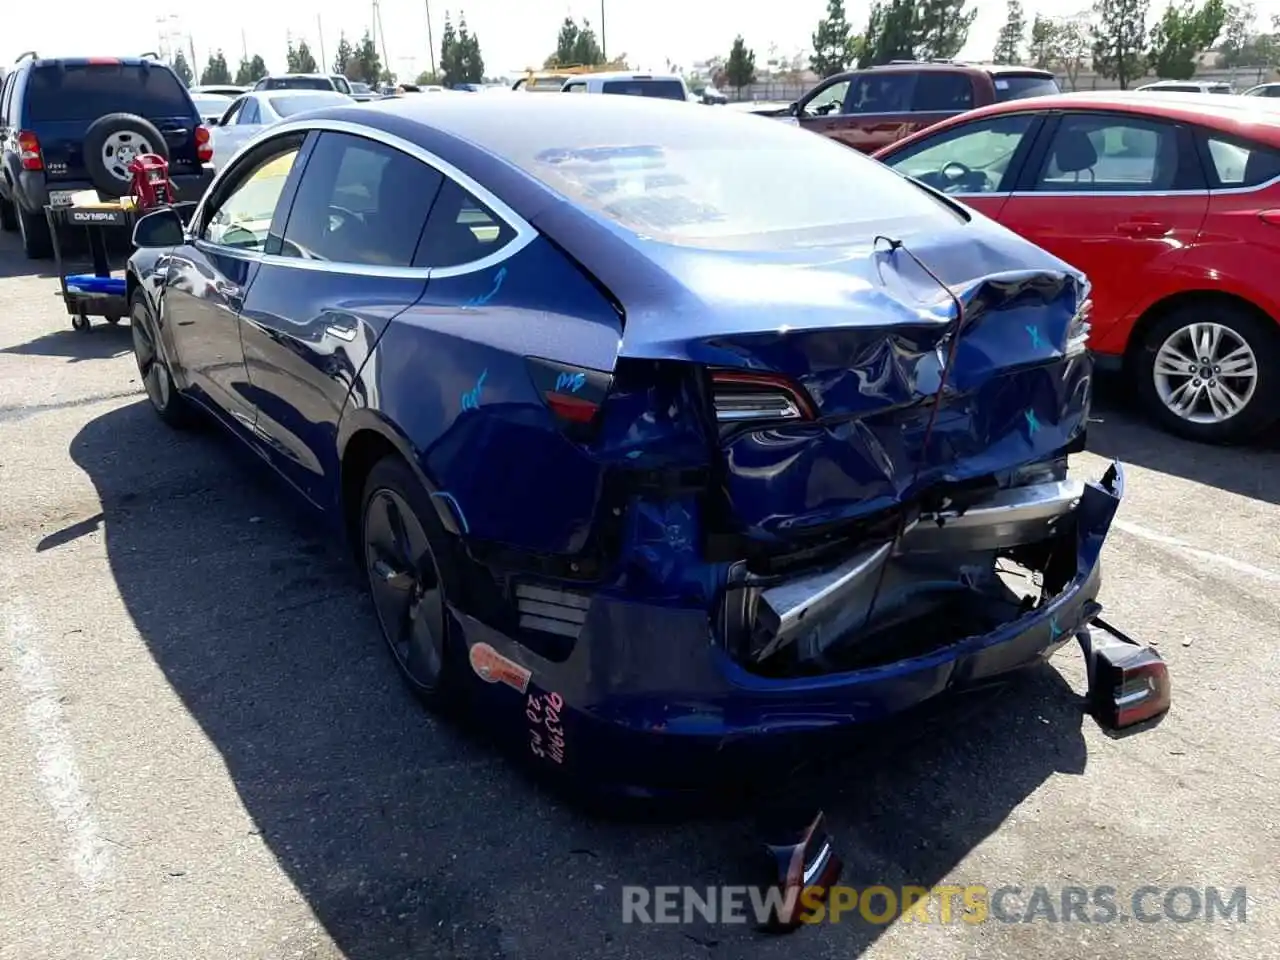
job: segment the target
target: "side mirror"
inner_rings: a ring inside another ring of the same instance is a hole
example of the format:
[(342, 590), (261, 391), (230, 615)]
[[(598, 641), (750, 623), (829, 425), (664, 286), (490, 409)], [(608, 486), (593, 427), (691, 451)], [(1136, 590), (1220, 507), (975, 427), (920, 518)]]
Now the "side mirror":
[(167, 207), (146, 214), (137, 221), (133, 234), (133, 245), (137, 248), (169, 248), (181, 245), (185, 239), (185, 225), (181, 214), (173, 208)]
[(801, 107), (799, 101), (790, 103), (787, 111), (789, 116), (798, 117), (801, 112)]

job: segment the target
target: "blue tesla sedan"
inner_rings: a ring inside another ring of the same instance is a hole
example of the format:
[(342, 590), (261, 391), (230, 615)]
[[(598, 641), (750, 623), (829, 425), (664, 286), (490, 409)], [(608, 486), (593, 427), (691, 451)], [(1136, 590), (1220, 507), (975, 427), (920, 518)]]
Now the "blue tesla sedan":
[(326, 109), (275, 126), (237, 153), (188, 217), (166, 208), (139, 221), (128, 275), (134, 350), (151, 405), (168, 425), (209, 414), (247, 444), (347, 540), (366, 575), (380, 628), (406, 682), (430, 705), (464, 702), (536, 764), (624, 784), (674, 784), (742, 743), (751, 751), (882, 718), (1038, 661), (1086, 631), (1098, 612), (1099, 554), (1124, 488), (1120, 469), (1083, 484), (1067, 474), (1068, 455), (1082, 448), (1091, 392), (1086, 282), (1074, 269), (976, 213), (830, 140), (756, 117), (640, 98), (412, 98)]

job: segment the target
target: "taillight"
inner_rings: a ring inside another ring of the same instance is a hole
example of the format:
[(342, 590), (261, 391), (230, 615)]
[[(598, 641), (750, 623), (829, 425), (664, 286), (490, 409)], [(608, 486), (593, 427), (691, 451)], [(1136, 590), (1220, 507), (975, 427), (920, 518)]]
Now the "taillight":
[(19, 150), (20, 162), (23, 169), (31, 171), (42, 171), (44, 167), (38, 139), (35, 133), (28, 131), (20, 131), (17, 139)]
[(738, 370), (713, 370), (710, 374), (717, 420), (722, 423), (734, 423), (746, 421), (813, 420), (815, 416), (813, 405), (803, 390), (784, 377), (778, 375)]
[(527, 361), (531, 377), (540, 396), (566, 433), (575, 439), (588, 440), (597, 421), (600, 409), (612, 384), (612, 375), (606, 372), (573, 366), (530, 356)]
[(196, 127), (195, 132), (195, 136), (198, 160), (202, 163), (207, 163), (212, 161), (213, 155), (213, 148), (211, 142), (211, 134), (208, 127), (201, 125)]

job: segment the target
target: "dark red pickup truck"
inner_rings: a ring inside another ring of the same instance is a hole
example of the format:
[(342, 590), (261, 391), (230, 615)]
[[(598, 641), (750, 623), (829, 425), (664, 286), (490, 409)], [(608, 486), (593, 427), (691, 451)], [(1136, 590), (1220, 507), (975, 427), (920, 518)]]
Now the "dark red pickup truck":
[(1028, 67), (975, 65), (938, 61), (923, 62), (909, 61), (847, 72), (825, 79), (790, 106), (777, 111), (755, 111), (763, 113), (794, 116), (802, 127), (825, 135), (867, 154), (959, 113), (996, 102), (1059, 93), (1059, 87), (1052, 73)]

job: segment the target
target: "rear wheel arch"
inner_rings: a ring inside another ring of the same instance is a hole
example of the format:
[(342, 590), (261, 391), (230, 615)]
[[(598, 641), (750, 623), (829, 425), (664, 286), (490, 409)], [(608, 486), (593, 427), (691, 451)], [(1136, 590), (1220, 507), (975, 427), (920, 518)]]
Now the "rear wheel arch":
[(1234, 293), (1221, 290), (1200, 289), (1175, 293), (1159, 299), (1144, 310), (1129, 333), (1124, 352), (1124, 360), (1127, 370), (1132, 371), (1139, 351), (1147, 334), (1157, 323), (1176, 310), (1195, 305), (1228, 305), (1243, 309), (1272, 324), (1276, 330), (1276, 336), (1280, 338), (1280, 321), (1247, 298)]

